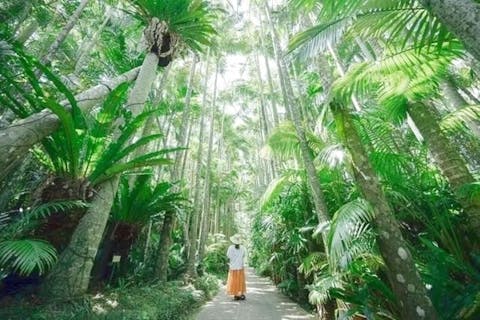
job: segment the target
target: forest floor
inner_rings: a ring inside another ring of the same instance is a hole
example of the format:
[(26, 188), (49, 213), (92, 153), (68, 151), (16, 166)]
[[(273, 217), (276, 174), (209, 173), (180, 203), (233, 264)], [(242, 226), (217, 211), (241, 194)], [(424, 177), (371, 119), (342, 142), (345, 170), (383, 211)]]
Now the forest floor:
[(255, 275), (253, 269), (248, 268), (247, 271), (247, 289), (246, 300), (242, 301), (235, 301), (225, 293), (225, 287), (221, 288), (219, 292), (212, 301), (203, 306), (196, 318), (196, 320), (261, 320), (300, 320), (315, 319), (315, 316), (306, 312), (296, 303), (291, 300), (280, 292), (270, 283), (268, 279)]

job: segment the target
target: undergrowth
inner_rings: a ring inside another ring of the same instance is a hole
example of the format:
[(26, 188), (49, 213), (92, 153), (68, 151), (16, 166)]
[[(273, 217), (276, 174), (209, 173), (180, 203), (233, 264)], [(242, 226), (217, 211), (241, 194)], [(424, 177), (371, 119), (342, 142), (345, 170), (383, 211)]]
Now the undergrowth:
[(0, 319), (5, 320), (84, 320), (188, 320), (193, 313), (195, 309), (199, 307), (208, 299), (214, 296), (218, 290), (219, 281), (213, 276), (207, 274), (202, 277), (198, 278), (193, 285), (185, 286), (180, 282), (174, 281), (163, 284), (154, 283), (142, 286), (126, 286), (108, 290), (100, 294), (86, 296), (81, 299), (67, 303), (46, 305), (32, 297), (24, 297), (17, 299), (3, 300), (0, 305)]

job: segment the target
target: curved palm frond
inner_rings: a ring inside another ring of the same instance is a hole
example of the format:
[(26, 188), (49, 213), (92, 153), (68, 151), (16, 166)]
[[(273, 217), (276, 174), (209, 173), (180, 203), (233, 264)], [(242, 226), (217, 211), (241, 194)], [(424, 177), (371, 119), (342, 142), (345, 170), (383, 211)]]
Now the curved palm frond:
[(345, 158), (345, 151), (342, 145), (338, 144), (334, 144), (336, 145), (331, 145), (327, 146), (320, 151), (317, 155), (315, 161), (320, 164), (332, 169), (339, 167), (344, 164)]
[(433, 48), (440, 51), (445, 43), (455, 39), (440, 22), (424, 8), (417, 5), (414, 0), (370, 0), (366, 1), (354, 0), (344, 0), (338, 1), (328, 0), (322, 2), (322, 9), (319, 15), (320, 23), (300, 33), (293, 37), (289, 47), (289, 52), (296, 51), (300, 58), (311, 57), (325, 50), (328, 44), (337, 44), (346, 33), (350, 33), (355, 36), (374, 37), (379, 37), (383, 38), (387, 35), (388, 42), (400, 42), (400, 47), (405, 48), (411, 46), (415, 47), (417, 52), (429, 51)]
[(261, 210), (266, 211), (278, 197), (284, 189), (287, 184), (291, 182), (292, 173), (287, 173), (271, 181), (265, 191), (260, 200), (260, 206)]
[[(298, 137), (293, 123), (289, 122), (284, 122), (274, 129), (273, 133), (269, 137), (267, 142), (273, 154), (283, 159), (293, 158), (300, 155), (301, 151)], [(323, 141), (312, 132), (308, 131), (306, 134), (307, 138), (307, 142), (311, 150), (316, 153), (320, 151), (324, 145)]]
[(335, 96), (345, 101), (349, 101), (353, 95), (355, 96), (367, 98), (375, 93), (377, 99), (387, 100), (400, 95), (404, 95), (409, 98), (416, 99), (432, 93), (433, 89), (453, 59), (462, 55), (462, 51), (458, 42), (447, 43), (444, 52), (417, 52), (416, 48), (412, 47), (405, 50), (396, 52), (379, 61), (371, 63), (367, 62), (357, 64), (349, 70), (345, 76), (339, 79), (334, 82), (332, 91)]
[(343, 286), (342, 274), (338, 273), (330, 274), (325, 272), (322, 276), (315, 280), (312, 285), (307, 285), (306, 287), (309, 291), (309, 302), (314, 305), (321, 305), (327, 302), (331, 297), (330, 290), (335, 289), (342, 288)]
[(466, 127), (466, 123), (474, 121), (478, 121), (480, 118), (480, 105), (473, 105), (469, 106), (466, 106), (455, 111), (447, 115), (440, 121), (440, 125), (442, 129), (447, 132), (452, 132), (465, 131)]
[(57, 258), (57, 252), (53, 246), (41, 240), (35, 240), (26, 239), (22, 240), (8, 240), (0, 242), (0, 266), (4, 268), (10, 268), (22, 275), (28, 275), (37, 270), (40, 275), (44, 274), (47, 270), (53, 266)]
[[(353, 246), (355, 240), (365, 236), (365, 234), (371, 230), (370, 222), (374, 219), (374, 213), (368, 202), (362, 198), (358, 198), (343, 205), (334, 215), (331, 222), (330, 230), (328, 234), (328, 245), (332, 261), (336, 265), (340, 265), (345, 266), (363, 250), (359, 249), (371, 248), (371, 245), (359, 244)], [(349, 252), (351, 248), (353, 252)], [(351, 253), (357, 254), (355, 256)]]

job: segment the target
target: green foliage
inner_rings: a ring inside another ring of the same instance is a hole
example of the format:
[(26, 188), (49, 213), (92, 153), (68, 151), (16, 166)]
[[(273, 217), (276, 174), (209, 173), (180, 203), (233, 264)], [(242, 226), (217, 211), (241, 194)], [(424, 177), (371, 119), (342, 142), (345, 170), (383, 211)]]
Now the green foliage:
[(194, 284), (195, 288), (204, 292), (205, 294), (206, 299), (210, 300), (212, 298), (218, 293), (219, 289), (219, 279), (215, 276), (208, 274), (206, 274), (196, 279), (195, 278)]
[(0, 267), (4, 268), (6, 267), (22, 275), (29, 275), (37, 270), (39, 275), (42, 275), (56, 263), (57, 253), (54, 247), (44, 241), (25, 239), (23, 240), (12, 240), (0, 241)]
[[(26, 319), (39, 320), (56, 319), (60, 320), (75, 319), (107, 320), (122, 319), (126, 320), (153, 319), (188, 320), (194, 310), (201, 305), (206, 292), (196, 290), (192, 287), (183, 287), (177, 282), (170, 282), (164, 285), (150, 283), (140, 286), (132, 286), (109, 290), (103, 293), (73, 301), (67, 304), (32, 305), (25, 302), (21, 304), (17, 302), (0, 310), (0, 317), (7, 319), (20, 320)], [(215, 279), (209, 276), (198, 279), (199, 288), (215, 291), (214, 286)]]
[(152, 180), (152, 172), (146, 172), (136, 177), (134, 186), (130, 189), (130, 177), (122, 177), (120, 184), (112, 210), (112, 219), (116, 221), (125, 222), (133, 224), (146, 224), (153, 216), (166, 211), (175, 211), (182, 206), (182, 201), (185, 201), (179, 193), (172, 192), (172, 184), (165, 182), (154, 184)]
[(202, 51), (203, 47), (211, 45), (211, 37), (217, 33), (213, 27), (214, 15), (207, 2), (202, 0), (133, 0), (133, 2), (138, 9), (139, 13), (137, 17), (145, 21), (147, 25), (151, 18), (155, 17), (162, 21), (166, 21), (171, 32), (178, 34), (183, 42), (190, 48), (196, 51)]
[(84, 203), (77, 201), (60, 201), (44, 204), (23, 210), (0, 213), (0, 266), (2, 272), (11, 273), (17, 273), (23, 276), (27, 276), (33, 273), (41, 275), (45, 274), (54, 264), (57, 258), (57, 253), (54, 247), (45, 241), (27, 238), (30, 231), (36, 227), (38, 221), (54, 212), (69, 210), (73, 208), (84, 207)]
[(224, 235), (216, 234), (218, 235), (214, 235), (213, 239), (209, 239), (210, 244), (206, 248), (205, 252), (205, 256), (202, 262), (203, 267), (207, 273), (213, 274), (221, 278), (225, 278), (228, 272), (228, 257), (227, 259), (226, 254), (229, 244), (229, 242), (225, 240)]

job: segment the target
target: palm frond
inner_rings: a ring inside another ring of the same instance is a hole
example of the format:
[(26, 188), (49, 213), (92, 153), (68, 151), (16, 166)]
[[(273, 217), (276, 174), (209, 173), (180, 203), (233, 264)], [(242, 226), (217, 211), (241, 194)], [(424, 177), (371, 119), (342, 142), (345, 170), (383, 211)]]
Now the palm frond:
[(211, 45), (211, 37), (217, 33), (212, 25), (215, 18), (214, 11), (205, 0), (133, 0), (134, 4), (141, 14), (136, 16), (147, 22), (153, 17), (157, 17), (160, 21), (165, 21), (169, 27), (170, 31), (179, 35), (181, 39), (187, 46), (196, 51), (202, 51), (203, 47)]
[(327, 146), (320, 151), (316, 157), (315, 161), (322, 165), (332, 169), (340, 166), (344, 164), (345, 158), (345, 151), (342, 145), (338, 144), (334, 144), (336, 145), (331, 145)]
[(309, 291), (309, 302), (314, 305), (321, 305), (325, 303), (329, 300), (331, 296), (330, 294), (330, 290), (343, 287), (342, 275), (338, 273), (332, 274), (325, 273), (321, 275), (318, 279), (316, 279), (312, 285), (307, 285), (306, 287)]
[(470, 106), (466, 106), (457, 110), (447, 115), (440, 121), (440, 125), (442, 129), (447, 132), (452, 132), (465, 131), (467, 123), (472, 122), (477, 122), (480, 118), (480, 105), (472, 105)]
[(0, 242), (0, 266), (3, 268), (10, 268), (14, 271), (22, 275), (28, 275), (36, 271), (41, 275), (45, 273), (48, 269), (52, 267), (57, 258), (57, 254), (55, 248), (46, 242), (38, 240), (23, 239), (25, 240), (8, 240)]
[(284, 189), (286, 185), (290, 182), (292, 175), (287, 173), (271, 181), (268, 186), (261, 198), (260, 203), (261, 210), (265, 211), (268, 209), (281, 193)]
[[(294, 125), (290, 122), (285, 122), (276, 127), (275, 129), (268, 139), (267, 143), (271, 149), (272, 153), (282, 159), (293, 158), (301, 154), (300, 148), (299, 141)], [(323, 147), (323, 141), (319, 138), (312, 132), (306, 132), (307, 142), (311, 150), (315, 153), (320, 151)]]
[(330, 229), (328, 236), (328, 245), (331, 257), (338, 265), (341, 261), (343, 266), (347, 264), (355, 257), (348, 254), (349, 248), (353, 248), (352, 245), (355, 240), (365, 235), (371, 228), (371, 224), (370, 224), (374, 217), (374, 213), (368, 202), (361, 198), (359, 198), (343, 205), (333, 216)]

